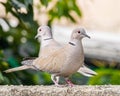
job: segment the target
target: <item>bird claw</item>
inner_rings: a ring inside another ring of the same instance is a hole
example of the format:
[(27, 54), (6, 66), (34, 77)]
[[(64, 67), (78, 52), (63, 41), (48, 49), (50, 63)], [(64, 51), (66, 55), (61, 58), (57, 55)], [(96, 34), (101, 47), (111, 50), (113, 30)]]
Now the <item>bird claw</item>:
[(67, 82), (68, 86), (73, 87), (75, 85), (69, 80), (65, 81)]
[(60, 87), (58, 86), (62, 86), (60, 84), (56, 83), (55, 82), (55, 86)]

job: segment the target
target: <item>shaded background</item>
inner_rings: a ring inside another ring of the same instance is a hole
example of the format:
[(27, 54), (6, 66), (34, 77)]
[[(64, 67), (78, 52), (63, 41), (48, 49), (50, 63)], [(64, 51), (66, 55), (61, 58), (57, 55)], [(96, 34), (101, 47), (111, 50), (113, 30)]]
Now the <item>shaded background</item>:
[[(119, 0), (113, 1), (115, 0), (57, 0), (4, 0), (0, 0), (0, 57), (0, 84), (7, 84), (12, 85), (10, 84), (20, 85), (18, 84), (31, 85), (42, 84), (46, 85), (53, 84), (48, 73), (44, 72), (40, 72), (32, 70), (27, 70), (6, 74), (3, 71), (9, 68), (17, 67), (21, 65), (20, 63), (24, 57), (38, 56), (39, 49), (40, 45), (38, 41), (34, 39), (35, 35), (37, 34), (37, 30), (38, 26), (43, 25), (47, 25), (51, 26), (52, 30), (53, 30), (55, 39), (61, 43), (65, 43), (68, 40), (72, 30), (77, 27), (81, 26), (85, 27), (92, 38), (92, 40), (87, 40), (87, 39), (83, 41), (84, 45), (85, 53), (85, 62), (87, 66), (96, 71), (98, 75), (90, 78), (83, 76), (78, 73), (73, 74), (70, 78), (74, 84), (90, 84), (94, 85), (99, 84), (120, 84), (120, 69), (119, 71), (120, 65), (120, 54), (119, 56), (120, 50), (120, 46), (118, 46), (120, 42), (120, 15), (118, 12), (120, 8), (119, 4), (120, 4)], [(65, 83), (62, 77), (59, 83)]]

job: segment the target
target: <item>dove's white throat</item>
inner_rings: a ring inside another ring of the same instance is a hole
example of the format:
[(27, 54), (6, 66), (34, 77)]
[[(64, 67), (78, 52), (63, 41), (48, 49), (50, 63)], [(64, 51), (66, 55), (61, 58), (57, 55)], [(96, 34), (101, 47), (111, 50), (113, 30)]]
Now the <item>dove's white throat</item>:
[(51, 37), (47, 37), (49, 38), (41, 38), (41, 47), (44, 47), (50, 44), (50, 42), (54, 39)]

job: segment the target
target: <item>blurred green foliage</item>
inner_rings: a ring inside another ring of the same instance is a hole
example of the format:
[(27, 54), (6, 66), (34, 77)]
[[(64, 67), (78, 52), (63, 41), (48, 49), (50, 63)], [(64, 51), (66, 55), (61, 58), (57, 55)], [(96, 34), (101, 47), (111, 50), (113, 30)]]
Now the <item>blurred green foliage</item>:
[[(76, 0), (58, 0), (58, 1), (53, 8), (54, 9), (49, 10), (49, 12), (48, 13), (50, 18), (48, 22), (48, 25), (50, 25), (55, 18), (59, 19), (64, 16), (65, 17), (69, 18), (72, 22), (77, 22), (75, 20), (70, 14), (71, 11), (75, 11), (78, 16), (81, 17), (82, 15), (81, 10), (79, 10), (78, 6), (76, 4)], [(46, 5), (48, 4), (43, 3)], [(44, 0), (40, 0), (42, 1)]]
[[(4, 7), (6, 12), (6, 15), (5, 17), (0, 18), (0, 84), (22, 84), (26, 85), (37, 84), (52, 84), (50, 77), (50, 75), (45, 72), (39, 72), (32, 70), (28, 70), (11, 73), (7, 74), (3, 72), (5, 70), (9, 68), (20, 66), (20, 62), (21, 62), (23, 57), (31, 56), (35, 56), (39, 55), (37, 54), (39, 50), (39, 43), (34, 38), (37, 32), (37, 29), (39, 25), (37, 21), (34, 20), (33, 4), (33, 0), (7, 0), (7, 2), (5, 3), (0, 2)], [(71, 11), (74, 11), (80, 18), (81, 16), (81, 12), (77, 5), (76, 4), (76, 0), (58, 0), (51, 10), (49, 10), (46, 14), (49, 16), (48, 25), (51, 25), (53, 21), (57, 18), (57, 19), (61, 19), (61, 17), (64, 17), (72, 21), (72, 22), (76, 22), (72, 16), (70, 14)], [(40, 0), (40, 8), (44, 6), (47, 8), (47, 6), (53, 1), (51, 0)], [(10, 14), (17, 20), (17, 24), (15, 24), (11, 23), (10, 19), (7, 15), (8, 14)]]
[(116, 85), (120, 85), (120, 79), (119, 81), (120, 77), (120, 70), (113, 69), (109, 68), (102, 68), (95, 71), (99, 74), (98, 75), (89, 79), (88, 84), (95, 85), (102, 85), (107, 84)]

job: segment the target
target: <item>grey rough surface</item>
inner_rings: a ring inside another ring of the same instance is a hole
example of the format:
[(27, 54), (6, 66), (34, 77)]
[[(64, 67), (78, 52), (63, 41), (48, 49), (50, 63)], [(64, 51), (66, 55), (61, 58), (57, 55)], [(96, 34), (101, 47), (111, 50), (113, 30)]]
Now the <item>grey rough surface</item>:
[(120, 96), (120, 87), (119, 85), (115, 86), (117, 85), (110, 85), (96, 86), (92, 86), (80, 85), (76, 85), (73, 87), (58, 87), (51, 85), (53, 86), (38, 86), (40, 85), (32, 86), (13, 86), (15, 85), (9, 86), (8, 85), (2, 86), (1, 84), (0, 89), (0, 96)]

